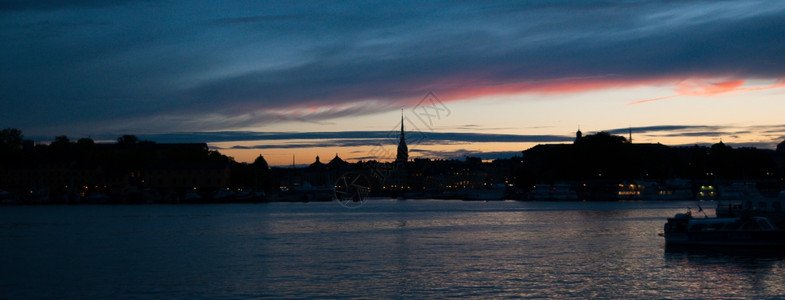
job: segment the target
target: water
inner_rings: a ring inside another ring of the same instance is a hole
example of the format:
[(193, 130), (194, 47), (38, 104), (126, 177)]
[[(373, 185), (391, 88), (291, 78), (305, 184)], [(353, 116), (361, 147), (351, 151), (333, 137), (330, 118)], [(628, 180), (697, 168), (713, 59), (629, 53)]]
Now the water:
[(230, 298), (603, 298), (785, 298), (785, 256), (778, 253), (700, 251), (693, 249), (666, 249), (660, 236), (665, 218), (696, 204), (692, 202), (554, 203), (532, 202), (388, 201), (370, 201), (358, 209), (346, 209), (335, 203), (278, 203), (241, 205), (143, 206), (0, 206), (0, 298)]

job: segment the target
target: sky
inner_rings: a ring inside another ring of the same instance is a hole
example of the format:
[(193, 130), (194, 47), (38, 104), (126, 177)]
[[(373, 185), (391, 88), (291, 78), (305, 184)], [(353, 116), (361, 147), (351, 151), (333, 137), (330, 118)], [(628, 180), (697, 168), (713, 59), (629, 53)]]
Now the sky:
[(262, 154), (271, 165), (308, 164), (318, 155), (324, 162), (338, 155), (346, 161), (394, 159), (401, 122), (405, 125), (411, 157), (450, 158), (477, 156), (487, 159), (511, 157), (537, 144), (571, 142), (579, 129), (586, 135), (602, 131), (632, 137), (634, 143), (659, 143), (676, 146), (723, 142), (734, 147), (774, 148), (785, 136), (785, 1), (426, 1), (339, 1), (73, 0), (0, 0), (0, 128), (20, 128), (26, 138), (46, 143), (63, 134), (74, 140), (84, 137), (109, 142), (127, 133), (158, 142), (201, 142), (239, 161), (251, 161)]

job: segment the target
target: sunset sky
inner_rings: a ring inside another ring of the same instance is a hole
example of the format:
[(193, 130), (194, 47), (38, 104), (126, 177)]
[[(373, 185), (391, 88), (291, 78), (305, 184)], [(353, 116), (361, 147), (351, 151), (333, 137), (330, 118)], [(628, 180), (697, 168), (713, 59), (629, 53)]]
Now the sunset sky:
[(711, 144), (721, 141), (735, 147), (773, 148), (785, 138), (785, 1), (427, 1), (206, 1), (200, 0), (132, 1), (86, 0), (66, 1), (0, 0), (0, 128), (19, 128), (27, 138), (45, 143), (60, 135), (108, 142), (126, 133), (159, 142), (204, 142), (239, 161), (251, 161), (261, 153), (272, 165), (310, 164), (318, 154), (324, 162), (337, 155), (351, 162), (363, 159), (393, 160), (402, 114), (412, 157), (459, 158), (470, 155), (489, 159), (512, 156), (539, 143), (571, 143), (578, 128), (586, 134), (602, 131), (628, 136), (631, 130), (633, 142), (673, 145)]

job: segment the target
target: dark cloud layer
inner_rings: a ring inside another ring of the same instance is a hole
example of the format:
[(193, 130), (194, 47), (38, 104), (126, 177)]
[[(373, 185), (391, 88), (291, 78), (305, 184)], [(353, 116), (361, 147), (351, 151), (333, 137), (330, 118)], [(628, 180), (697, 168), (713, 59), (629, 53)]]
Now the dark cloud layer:
[[(281, 141), (282, 143), (274, 146), (266, 145), (257, 147), (264, 148), (283, 148), (287, 147), (306, 148), (324, 146), (325, 142), (318, 142), (328, 140), (338, 146), (372, 146), (380, 143), (387, 144), (396, 144), (398, 138), (397, 133), (382, 131), (350, 131), (346, 132), (211, 132), (172, 133), (166, 134), (140, 135), (141, 139), (164, 142), (205, 142), (214, 143), (225, 142), (272, 141)], [(575, 137), (552, 135), (524, 135), (502, 134), (458, 133), (449, 133), (429, 132), (423, 133), (418, 142), (423, 143), (468, 142), (508, 142), (512, 143), (551, 142), (561, 142), (572, 141)], [(283, 142), (292, 140), (314, 141), (291, 145)], [(407, 131), (407, 138), (417, 133)], [(411, 138), (408, 138), (410, 144), (413, 144)]]
[(70, 0), (66, 1), (62, 0), (3, 0), (0, 4), (0, 12), (5, 11), (45, 11), (69, 9), (97, 8), (108, 7), (119, 5), (125, 2), (129, 2), (132, 0)]
[[(269, 132), (225, 131), (223, 132), (187, 132), (140, 135), (141, 139), (163, 142), (191, 143), (198, 142), (219, 143), (266, 142), (255, 146), (234, 146), (235, 149), (305, 148), (322, 147), (326, 144), (339, 147), (374, 146), (380, 144), (387, 145), (395, 145), (398, 141), (398, 133), (385, 131), (306, 132)], [(407, 140), (410, 145), (436, 145), (470, 143), (568, 143), (574, 141), (575, 135), (529, 135), (455, 132), (417, 132), (407, 131)], [(728, 137), (742, 133), (768, 131), (772, 133), (780, 133), (785, 131), (785, 125), (769, 125), (738, 127), (690, 125), (660, 125), (654, 126), (620, 128), (600, 130), (615, 135), (628, 136), (667, 137), (684, 137), (705, 136)], [(767, 149), (784, 138), (768, 143), (739, 143), (736, 145), (765, 145)], [(97, 139), (112, 140), (116, 136), (98, 136)], [(598, 132), (583, 132), (584, 136)]]
[[(453, 2), (321, 1), (295, 2), (104, 1), (6, 1), (0, 2), (0, 60), (4, 70), (0, 76), (0, 126), (15, 127), (37, 134), (53, 132), (79, 134), (128, 131), (161, 132), (229, 130), (285, 120), (325, 121), (336, 117), (376, 113), (416, 101), (428, 90), (436, 91), (448, 101), (475, 95), (524, 91), (552, 92), (570, 85), (624, 85), (632, 82), (700, 77), (726, 77), (778, 79), (785, 77), (785, 3), (768, 1), (553, 1), (541, 2), (509, 1)], [(315, 107), (328, 108), (315, 113), (306, 109)]]

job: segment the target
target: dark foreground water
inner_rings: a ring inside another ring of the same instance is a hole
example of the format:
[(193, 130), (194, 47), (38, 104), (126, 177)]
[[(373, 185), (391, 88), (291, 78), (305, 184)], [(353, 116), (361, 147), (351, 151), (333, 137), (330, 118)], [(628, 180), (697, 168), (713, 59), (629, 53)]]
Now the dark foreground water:
[(377, 200), (356, 209), (346, 209), (335, 203), (275, 203), (250, 205), (136, 206), (0, 206), (0, 298), (264, 298), (300, 298), (319, 297), (360, 298), (760, 298), (785, 298), (785, 256), (776, 252), (726, 251), (719, 252), (690, 249), (666, 249), (660, 236), (665, 218), (696, 204), (692, 202), (566, 203), (425, 201), (401, 201)]

